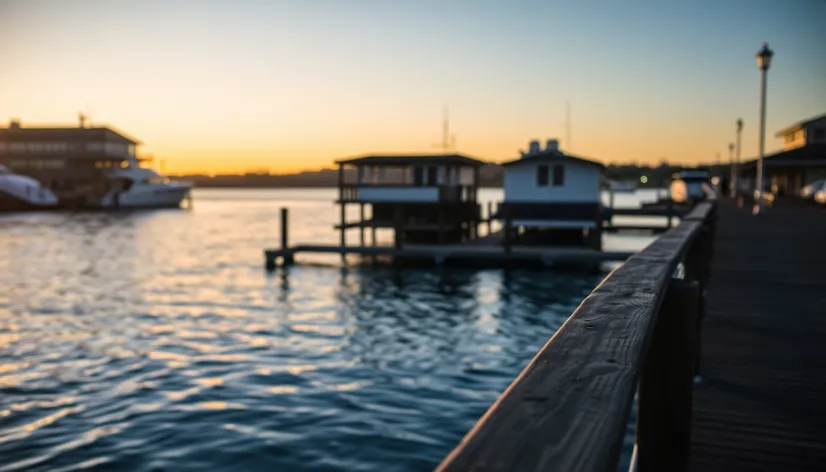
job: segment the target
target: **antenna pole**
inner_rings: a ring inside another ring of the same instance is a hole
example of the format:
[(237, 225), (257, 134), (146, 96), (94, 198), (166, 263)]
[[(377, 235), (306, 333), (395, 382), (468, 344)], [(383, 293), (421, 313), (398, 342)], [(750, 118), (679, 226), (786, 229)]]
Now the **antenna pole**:
[(570, 105), (570, 101), (566, 101), (566, 135), (567, 147), (569, 151), (573, 151), (571, 136), (571, 120)]
[(448, 105), (444, 105), (443, 114), (443, 138), (442, 143), (443, 153), (446, 154), (449, 149), (450, 145), (449, 115), (449, 109)]
[(456, 144), (456, 135), (450, 135), (449, 110), (448, 105), (445, 104), (443, 108), (443, 134), (441, 143), (432, 145), (433, 148), (442, 149), (443, 154), (447, 154), (449, 150), (455, 150)]

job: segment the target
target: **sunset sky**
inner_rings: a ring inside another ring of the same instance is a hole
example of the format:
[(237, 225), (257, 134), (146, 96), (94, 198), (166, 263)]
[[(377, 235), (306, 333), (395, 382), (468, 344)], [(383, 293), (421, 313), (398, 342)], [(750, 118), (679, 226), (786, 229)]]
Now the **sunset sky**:
[[(498, 162), (513, 157), (532, 138), (559, 138), (563, 149), (607, 162), (656, 163), (662, 158), (681, 163), (713, 162), (718, 151), (726, 161), (737, 116), (744, 118), (744, 157), (756, 154), (760, 80), (753, 56), (765, 41), (776, 53), (769, 75), (768, 149), (781, 146), (772, 133), (790, 123), (826, 112), (826, 0), (571, 1), (329, 0), (124, 1), (0, 0), (0, 122), (17, 117), (26, 123), (75, 123), (78, 111), (87, 111), (94, 123), (112, 125), (143, 141), (142, 151), (165, 161), (166, 172), (242, 172), (253, 167), (285, 172), (329, 166), (336, 157), (375, 152), (429, 152), (441, 139), (442, 105), (448, 103), (459, 152)], [(565, 100), (571, 100), (572, 143), (565, 143)]]

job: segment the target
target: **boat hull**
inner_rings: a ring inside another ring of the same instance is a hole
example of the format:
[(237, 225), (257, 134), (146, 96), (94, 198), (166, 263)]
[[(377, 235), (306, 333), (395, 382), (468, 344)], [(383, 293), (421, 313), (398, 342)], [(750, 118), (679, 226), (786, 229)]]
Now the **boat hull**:
[(182, 201), (188, 198), (191, 188), (184, 186), (172, 186), (159, 185), (155, 186), (147, 186), (132, 189), (126, 192), (105, 197), (102, 202), (102, 207), (109, 209), (150, 208), (176, 208), (180, 207)]
[(43, 211), (55, 209), (57, 205), (45, 205), (32, 203), (15, 196), (0, 189), (0, 213), (17, 212)]

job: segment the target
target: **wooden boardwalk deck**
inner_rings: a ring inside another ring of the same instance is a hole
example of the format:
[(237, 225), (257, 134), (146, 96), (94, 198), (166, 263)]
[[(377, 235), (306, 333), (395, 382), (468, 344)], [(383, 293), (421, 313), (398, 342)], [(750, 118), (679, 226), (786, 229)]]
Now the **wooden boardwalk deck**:
[(707, 299), (707, 314), (703, 324), (701, 364), (703, 382), (695, 387), (690, 470), (697, 471), (826, 471), (826, 212), (822, 209), (780, 205), (755, 218), (729, 201), (721, 201)]

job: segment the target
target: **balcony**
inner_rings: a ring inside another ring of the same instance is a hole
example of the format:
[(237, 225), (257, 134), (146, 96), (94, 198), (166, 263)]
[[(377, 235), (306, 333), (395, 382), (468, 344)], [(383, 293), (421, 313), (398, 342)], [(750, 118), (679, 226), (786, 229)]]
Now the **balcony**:
[(340, 187), (340, 202), (388, 203), (400, 202), (407, 203), (431, 203), (476, 201), (476, 187), (469, 185), (447, 185), (415, 186), (404, 184), (345, 184)]

